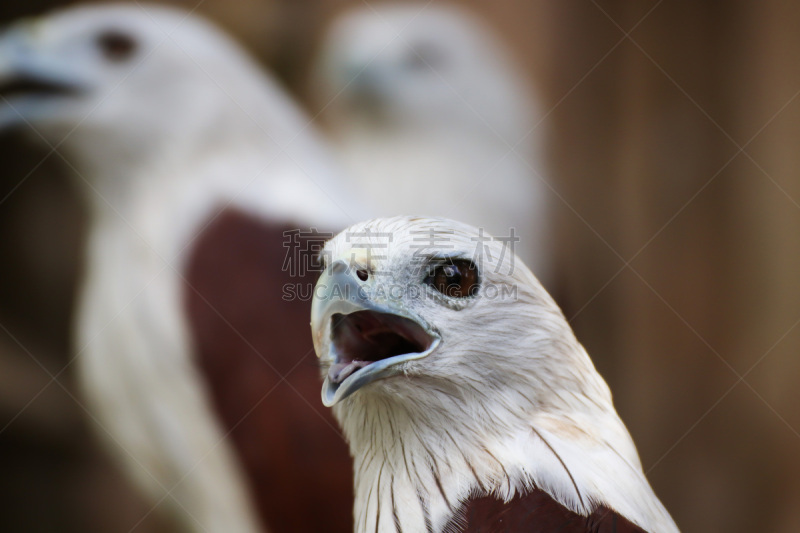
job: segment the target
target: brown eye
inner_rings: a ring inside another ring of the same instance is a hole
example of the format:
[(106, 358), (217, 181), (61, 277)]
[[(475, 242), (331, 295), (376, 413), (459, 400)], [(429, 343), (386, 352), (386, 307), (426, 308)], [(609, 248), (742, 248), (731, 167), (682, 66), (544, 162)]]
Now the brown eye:
[(97, 44), (106, 58), (117, 62), (126, 60), (132, 56), (136, 49), (136, 41), (128, 35), (117, 31), (107, 31), (97, 36)]
[(464, 298), (476, 295), (479, 285), (479, 278), (476, 266), (470, 260), (454, 260), (450, 263), (437, 266), (433, 272), (426, 280), (427, 283), (444, 295), (455, 298)]

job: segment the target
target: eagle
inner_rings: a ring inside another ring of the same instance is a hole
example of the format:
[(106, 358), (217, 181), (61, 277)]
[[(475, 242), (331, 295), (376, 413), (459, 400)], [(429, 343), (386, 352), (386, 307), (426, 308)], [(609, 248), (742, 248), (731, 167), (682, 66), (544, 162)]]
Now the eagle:
[(352, 529), (351, 459), (334, 420), (318, 399), (318, 366), (307, 330), (311, 291), (319, 269), (315, 258), (325, 239), (365, 215), (309, 121), (273, 79), (233, 41), (208, 22), (178, 9), (136, 3), (72, 7), (14, 24), (0, 34), (0, 127), (17, 126), (59, 155), (73, 172), (90, 215), (78, 308), (76, 312), (74, 368), (84, 394), (82, 401), (101, 437), (154, 505), (180, 522), (182, 530), (249, 533), (267, 531), (346, 531)]
[(354, 459), (356, 532), (678, 532), (677, 527), (652, 490), (644, 474), (633, 441), (616, 412), (608, 388), (553, 300), (526, 266), (506, 249), (508, 243), (488, 238), (476, 228), (447, 219), (400, 216), (355, 224), (327, 243), (322, 253), (327, 266), (315, 287), (311, 318), (312, 335), (323, 373), (322, 402), (332, 409), (346, 436)]
[(536, 92), (502, 38), (469, 10), (454, 3), (393, 2), (354, 6), (334, 19), (324, 35), (312, 71), (316, 98), (324, 107), (321, 117), (337, 154), (348, 172), (347, 176), (382, 217), (412, 213), (461, 219), (491, 234), (516, 240), (516, 252), (549, 282), (554, 260), (548, 237), (552, 213), (547, 207), (551, 199), (544, 156), (545, 125)]

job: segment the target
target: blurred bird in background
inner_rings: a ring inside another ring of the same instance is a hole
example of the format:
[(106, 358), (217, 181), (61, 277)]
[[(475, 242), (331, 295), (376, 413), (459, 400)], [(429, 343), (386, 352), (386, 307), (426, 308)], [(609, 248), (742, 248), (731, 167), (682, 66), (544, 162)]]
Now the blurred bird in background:
[(372, 3), (354, 8), (335, 19), (325, 35), (311, 77), (328, 131), (354, 184), (384, 215), (417, 214), (446, 216), (464, 220), (499, 237), (520, 238), (513, 248), (547, 281), (552, 261), (547, 236), (550, 224), (547, 208), (548, 194), (541, 152), (541, 117), (528, 84), (499, 39), (475, 16), (454, 4)]
[(319, 380), (307, 327), (311, 294), (301, 292), (314, 283), (315, 253), (329, 231), (338, 230), (363, 216), (309, 125), (292, 101), (239, 47), (207, 23), (179, 10), (133, 5), (75, 7), (13, 25), (0, 36), (1, 126), (21, 125), (36, 140), (64, 152), (92, 216), (75, 336), (75, 359), (91, 415), (99, 431), (139, 485), (186, 530), (243, 532), (272, 531), (349, 531), (352, 502), (350, 458), (334, 424), (319, 402)]
[[(398, 217), (356, 224), (328, 243), (325, 255), (329, 263), (315, 293), (311, 314), (315, 348), (324, 369), (323, 399), (341, 422), (355, 460), (355, 531), (676, 533), (678, 529), (650, 487), (631, 438), (613, 406), (609, 390), (553, 300), (525, 266), (500, 253), (503, 243), (493, 240), (476, 245), (479, 230), (451, 220)], [(419, 234), (447, 235), (439, 241), (419, 244)]]

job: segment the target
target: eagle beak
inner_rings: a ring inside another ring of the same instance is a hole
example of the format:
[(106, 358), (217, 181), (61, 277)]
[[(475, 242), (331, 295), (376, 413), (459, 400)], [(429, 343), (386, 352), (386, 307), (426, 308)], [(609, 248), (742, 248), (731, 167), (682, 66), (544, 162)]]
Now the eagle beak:
[(80, 94), (88, 88), (88, 82), (82, 78), (61, 59), (41, 49), (36, 40), (32, 25), (17, 25), (0, 34), (0, 128), (26, 121), (46, 111), (42, 104), (52, 99), (70, 97)]
[(426, 357), (436, 349), (441, 339), (424, 320), (402, 307), (400, 303), (388, 299), (381, 305), (368, 296), (374, 291), (377, 282), (372, 275), (365, 281), (356, 278), (356, 269), (349, 268), (345, 261), (336, 261), (321, 276), (314, 290), (311, 327), (316, 352), (321, 361), (329, 365), (322, 389), (322, 403), (329, 408), (371, 382), (403, 373), (403, 363)]

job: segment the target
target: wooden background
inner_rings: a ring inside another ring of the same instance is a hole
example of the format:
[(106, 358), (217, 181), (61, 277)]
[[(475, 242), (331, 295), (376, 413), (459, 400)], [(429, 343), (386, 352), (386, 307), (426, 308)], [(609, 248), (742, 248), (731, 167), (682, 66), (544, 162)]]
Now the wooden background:
[[(547, 117), (549, 172), (556, 195), (558, 255), (566, 314), (614, 392), (617, 408), (633, 435), (653, 486), (684, 532), (800, 531), (800, 256), (800, 5), (774, 0), (754, 2), (526, 0), (464, 1), (507, 37), (517, 57), (537, 83)], [(6, 132), (0, 138), (0, 450), (0, 531), (153, 533), (170, 530), (134, 494), (92, 440), (74, 393), (70, 366), (69, 319), (82, 245), (83, 212), (60, 159)], [(313, 0), (206, 0), (197, 9), (236, 35), (302, 99), (309, 94), (307, 70), (322, 27), (335, 12), (357, 2)], [(0, 7), (2, 21), (41, 12), (62, 2), (39, 0)]]

